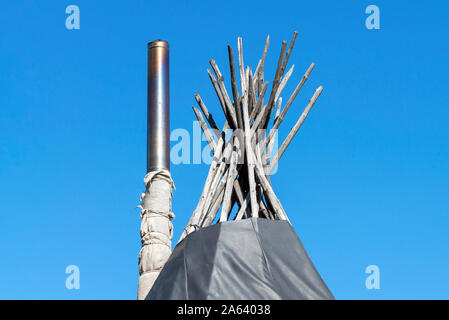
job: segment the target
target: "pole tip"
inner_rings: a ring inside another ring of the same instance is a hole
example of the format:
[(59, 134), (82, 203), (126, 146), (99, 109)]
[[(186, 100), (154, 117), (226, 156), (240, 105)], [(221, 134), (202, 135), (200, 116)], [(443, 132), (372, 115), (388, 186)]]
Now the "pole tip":
[(169, 45), (167, 41), (161, 40), (159, 39), (154, 41), (148, 42), (148, 48), (159, 47), (164, 47), (169, 48)]

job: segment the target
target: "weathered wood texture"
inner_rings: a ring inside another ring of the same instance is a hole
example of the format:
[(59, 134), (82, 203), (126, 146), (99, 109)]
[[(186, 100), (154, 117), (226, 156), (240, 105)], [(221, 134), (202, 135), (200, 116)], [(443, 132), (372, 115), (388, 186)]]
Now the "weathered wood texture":
[[(259, 217), (270, 219), (289, 220), (271, 184), (270, 175), (278, 165), (280, 159), (297, 133), (322, 92), (321, 86), (317, 89), (300, 117), (278, 149), (276, 144), (278, 131), (289, 109), (313, 70), (315, 63), (311, 64), (283, 107), (281, 96), (293, 74), (294, 65), (285, 73), (298, 33), (295, 31), (287, 50), (287, 42), (283, 40), (271, 89), (265, 104), (264, 102), (268, 86), (265, 80), (264, 70), (270, 38), (267, 37), (261, 58), (253, 74), (250, 66), (245, 66), (243, 56), (243, 42), (241, 38), (237, 39), (238, 57), (238, 66), (235, 65), (233, 48), (228, 45), (229, 73), (229, 85), (232, 91), (232, 100), (227, 91), (222, 73), (213, 59), (209, 61), (215, 76), (209, 69), (207, 71), (226, 121), (223, 130), (219, 130), (216, 121), (198, 93), (194, 95), (200, 109), (193, 107), (194, 114), (199, 122), (205, 138), (214, 155), (199, 202), (180, 239), (199, 228), (211, 225), (214, 221), (222, 222), (250, 217)], [(228, 124), (233, 134), (226, 138), (226, 131)], [(237, 83), (237, 73), (240, 78), (240, 89)], [(239, 208), (232, 214), (235, 204)], [(220, 207), (222, 212), (217, 217)]]

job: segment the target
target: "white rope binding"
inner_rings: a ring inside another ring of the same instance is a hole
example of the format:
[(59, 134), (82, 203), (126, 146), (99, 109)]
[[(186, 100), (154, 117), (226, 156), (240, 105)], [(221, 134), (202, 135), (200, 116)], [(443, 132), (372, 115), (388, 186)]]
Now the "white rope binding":
[(173, 226), (171, 222), (175, 215), (171, 212), (171, 203), (172, 191), (175, 187), (169, 171), (164, 168), (159, 170), (150, 172), (145, 176), (144, 181), (146, 188), (146, 192), (142, 194), (140, 199), (141, 203), (138, 207), (142, 208), (140, 215), (142, 219), (140, 231), (142, 247), (139, 254), (139, 272), (140, 276), (138, 284), (138, 300), (144, 300), (149, 292), (160, 272), (171, 254), (171, 241), (173, 234)]

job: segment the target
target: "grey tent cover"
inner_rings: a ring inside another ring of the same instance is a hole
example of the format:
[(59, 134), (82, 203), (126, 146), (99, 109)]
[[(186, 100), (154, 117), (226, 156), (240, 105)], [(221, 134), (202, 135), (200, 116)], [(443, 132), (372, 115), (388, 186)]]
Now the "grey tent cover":
[(146, 299), (176, 299), (180, 300), (189, 299), (246, 299), (250, 300), (265, 299), (334, 299), (331, 293), (317, 271), (289, 222), (277, 220), (269, 220), (258, 218), (252, 218), (243, 220), (218, 223), (212, 226), (200, 229), (192, 233), (176, 246), (148, 295)]

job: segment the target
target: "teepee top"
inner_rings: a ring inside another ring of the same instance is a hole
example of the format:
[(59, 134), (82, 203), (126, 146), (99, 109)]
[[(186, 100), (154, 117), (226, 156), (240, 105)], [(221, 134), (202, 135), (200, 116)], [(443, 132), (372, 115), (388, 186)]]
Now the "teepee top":
[[(195, 98), (201, 110), (193, 109), (214, 156), (205, 183), (199, 202), (182, 234), (180, 240), (197, 229), (211, 225), (221, 209), (218, 221), (237, 220), (250, 217), (257, 217), (274, 220), (289, 220), (271, 185), (270, 178), (280, 159), (303, 123), (322, 91), (322, 86), (317, 89), (300, 117), (278, 149), (274, 151), (275, 136), (286, 114), (314, 67), (312, 63), (283, 107), (281, 94), (293, 72), (294, 65), (285, 72), (298, 32), (294, 32), (290, 45), (287, 50), (287, 42), (283, 41), (270, 94), (267, 93), (268, 84), (264, 78), (264, 68), (269, 42), (268, 35), (262, 55), (254, 74), (249, 66), (244, 66), (242, 39), (238, 38), (238, 71), (240, 78), (240, 88), (237, 87), (236, 72), (233, 49), (228, 45), (228, 50), (232, 95), (228, 94), (222, 73), (213, 59), (209, 61), (214, 73), (207, 70), (226, 120), (221, 131), (199, 94), (195, 94)], [(232, 215), (233, 207), (238, 204), (238, 210)]]

